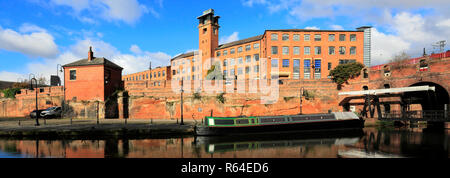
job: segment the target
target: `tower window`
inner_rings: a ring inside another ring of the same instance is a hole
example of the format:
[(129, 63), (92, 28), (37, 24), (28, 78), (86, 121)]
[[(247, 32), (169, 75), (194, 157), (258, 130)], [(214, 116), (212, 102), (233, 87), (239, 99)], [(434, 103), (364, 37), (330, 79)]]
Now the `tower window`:
[(344, 34), (340, 34), (339, 37), (339, 41), (345, 41), (346, 35)]
[(335, 34), (329, 34), (329, 38), (328, 36), (329, 41), (335, 41)]
[(298, 34), (294, 34), (293, 36), (293, 40), (296, 41), (300, 41), (300, 35)]
[(241, 53), (243, 51), (243, 47), (238, 47), (238, 53)]
[(271, 50), (273, 55), (279, 54), (278, 53), (278, 47), (276, 46), (272, 46)]
[(283, 42), (284, 41), (288, 41), (289, 39), (289, 34), (283, 34), (282, 37)]
[(271, 34), (271, 40), (274, 41), (278, 41), (278, 34)]
[(356, 41), (356, 34), (351, 34), (350, 37), (350, 41)]
[(256, 43), (253, 45), (254, 49), (259, 49), (260, 44), (258, 43)]
[(283, 67), (289, 67), (289, 59), (283, 59), (282, 64)]
[(314, 39), (316, 41), (321, 41), (321, 35), (319, 34), (315, 34)]
[(247, 45), (245, 46), (246, 50), (246, 51), (250, 51), (251, 49), (251, 45)]
[(351, 55), (355, 55), (356, 53), (356, 47), (352, 46), (354, 47), (350, 47), (350, 53)]
[(310, 41), (310, 34), (305, 34), (304, 37), (304, 41)]
[(339, 54), (341, 55), (345, 55), (346, 51), (346, 47), (340, 46), (339, 49)]
[(204, 28), (203, 30), (203, 34), (206, 34), (207, 32), (207, 28)]

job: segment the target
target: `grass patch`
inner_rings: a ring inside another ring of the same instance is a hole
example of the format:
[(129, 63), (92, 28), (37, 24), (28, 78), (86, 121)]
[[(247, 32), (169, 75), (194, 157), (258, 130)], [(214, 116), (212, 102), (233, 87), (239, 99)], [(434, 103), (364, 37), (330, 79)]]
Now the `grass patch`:
[(294, 99), (296, 97), (284, 97), (284, 101), (287, 102), (290, 100)]

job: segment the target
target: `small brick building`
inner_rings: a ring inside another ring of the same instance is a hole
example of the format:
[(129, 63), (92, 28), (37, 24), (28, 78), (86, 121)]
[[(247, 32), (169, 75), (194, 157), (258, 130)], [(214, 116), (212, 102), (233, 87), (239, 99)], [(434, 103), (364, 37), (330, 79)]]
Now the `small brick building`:
[(63, 66), (64, 70), (65, 94), (65, 100), (89, 101), (93, 100), (104, 101), (110, 96), (118, 89), (123, 88), (122, 79), (122, 72), (123, 68), (104, 58), (98, 58), (93, 56), (92, 47), (90, 47), (87, 59), (82, 59), (72, 63)]

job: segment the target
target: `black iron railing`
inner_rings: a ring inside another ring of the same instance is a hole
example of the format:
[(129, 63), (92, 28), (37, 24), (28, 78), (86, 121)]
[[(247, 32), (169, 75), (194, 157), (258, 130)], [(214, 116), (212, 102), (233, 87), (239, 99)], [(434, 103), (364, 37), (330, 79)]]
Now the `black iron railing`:
[(449, 111), (441, 110), (428, 110), (424, 111), (394, 111), (386, 112), (382, 113), (382, 119), (387, 120), (414, 120), (435, 121), (450, 121), (450, 113)]

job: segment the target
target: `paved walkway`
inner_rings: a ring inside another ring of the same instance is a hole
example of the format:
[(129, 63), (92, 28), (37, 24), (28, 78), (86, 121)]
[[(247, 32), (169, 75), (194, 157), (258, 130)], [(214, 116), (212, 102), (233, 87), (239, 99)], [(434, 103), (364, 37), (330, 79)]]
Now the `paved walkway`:
[(185, 125), (182, 126), (178, 124), (176, 120), (144, 120), (130, 119), (126, 120), (122, 119), (101, 119), (97, 125), (97, 119), (73, 119), (72, 121), (69, 119), (39, 119), (40, 126), (35, 126), (36, 122), (36, 119), (16, 118), (0, 118), (0, 137), (29, 137), (33, 138), (38, 137), (49, 138), (72, 137), (106, 137), (110, 136), (121, 137), (129, 136), (136, 137), (166, 136), (183, 135), (192, 135), (194, 131), (194, 126), (196, 122), (192, 120), (188, 120), (184, 121)]

